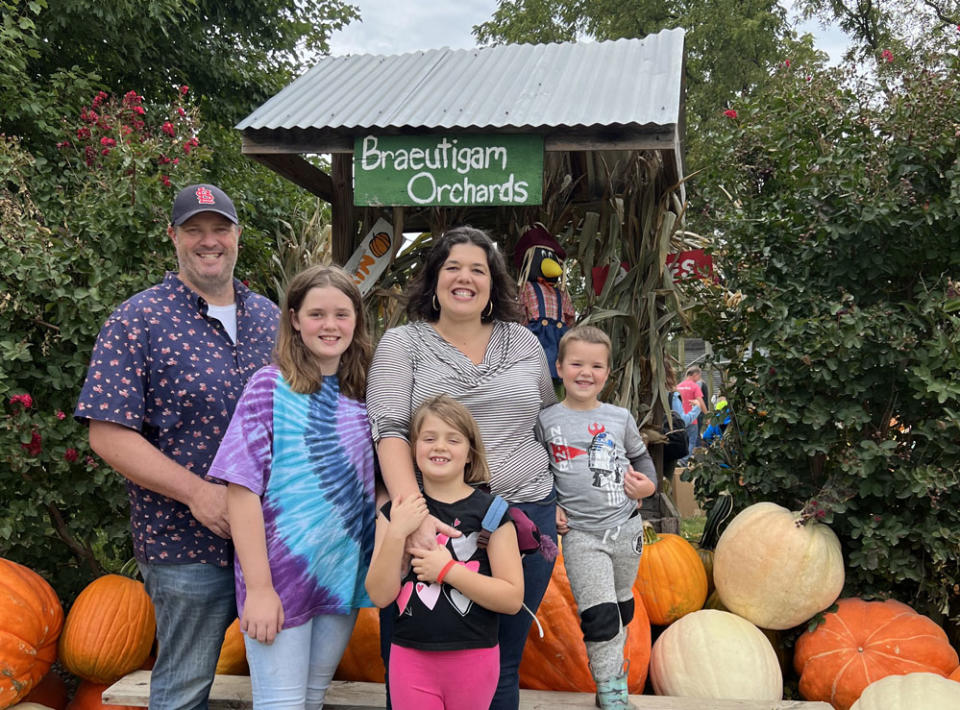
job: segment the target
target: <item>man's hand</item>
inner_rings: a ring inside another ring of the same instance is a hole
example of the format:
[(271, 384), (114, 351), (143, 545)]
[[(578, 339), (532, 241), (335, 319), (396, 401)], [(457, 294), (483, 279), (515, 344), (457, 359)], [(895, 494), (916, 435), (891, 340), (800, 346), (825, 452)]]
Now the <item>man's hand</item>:
[(197, 479), (197, 485), (188, 502), (191, 513), (199, 522), (221, 538), (230, 539), (230, 527), (227, 515), (227, 486)]

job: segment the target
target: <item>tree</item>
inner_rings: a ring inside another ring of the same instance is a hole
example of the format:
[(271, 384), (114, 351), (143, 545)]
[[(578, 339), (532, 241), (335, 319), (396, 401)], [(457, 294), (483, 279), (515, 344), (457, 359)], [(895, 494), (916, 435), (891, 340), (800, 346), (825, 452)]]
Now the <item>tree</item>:
[(960, 71), (955, 57), (938, 56), (925, 65), (882, 60), (871, 73), (858, 66), (818, 73), (795, 67), (777, 73), (764, 92), (738, 103), (720, 149), (726, 158), (705, 181), (714, 227), (723, 237), (716, 254), (724, 283), (697, 285), (696, 329), (712, 342), (727, 366), (726, 394), (735, 418), (720, 446), (708, 450), (694, 472), (699, 494), (708, 500), (729, 491), (740, 505), (769, 499), (830, 522), (842, 541), (847, 565), (846, 594), (898, 598), (936, 617), (960, 618), (960, 601), (955, 586), (960, 580), (960, 334), (960, 226)]

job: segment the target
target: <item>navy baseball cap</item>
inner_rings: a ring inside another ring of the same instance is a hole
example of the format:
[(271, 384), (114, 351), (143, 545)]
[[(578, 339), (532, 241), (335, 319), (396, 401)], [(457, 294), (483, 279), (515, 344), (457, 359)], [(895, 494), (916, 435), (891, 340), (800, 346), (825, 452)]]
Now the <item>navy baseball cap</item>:
[(235, 224), (238, 224), (238, 218), (233, 202), (220, 188), (209, 184), (195, 184), (182, 189), (175, 198), (171, 215), (171, 225), (176, 226), (181, 225), (193, 216), (202, 212), (215, 212), (227, 218)]

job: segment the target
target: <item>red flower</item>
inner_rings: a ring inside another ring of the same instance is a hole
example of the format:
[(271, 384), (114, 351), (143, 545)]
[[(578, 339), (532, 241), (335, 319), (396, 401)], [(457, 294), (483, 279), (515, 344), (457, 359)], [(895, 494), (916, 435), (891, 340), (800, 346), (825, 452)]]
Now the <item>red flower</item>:
[(63, 420), (66, 418), (66, 414), (61, 410), (57, 410), (56, 414), (55, 415), (58, 420)]
[(162, 182), (164, 186), (168, 187), (172, 186), (168, 176), (166, 175), (161, 175), (161, 182)]
[(108, 147), (116, 146), (116, 142), (114, 139), (107, 137), (102, 137), (100, 141), (101, 145)]
[(68, 141), (65, 141), (61, 142), (57, 142), (56, 146), (58, 150), (63, 148), (70, 147), (71, 143)]
[(738, 118), (738, 114), (736, 110), (730, 109), (728, 109), (724, 111), (724, 116), (725, 116), (731, 119), (735, 119)]
[(172, 123), (166, 122), (161, 125), (161, 130), (169, 136), (174, 138), (176, 134), (175, 128)]
[(96, 461), (93, 457), (88, 455), (89, 456), (86, 456), (85, 462), (87, 466), (91, 467), (96, 465)]
[(882, 57), (885, 62), (889, 63), (894, 60), (894, 56), (892, 52), (888, 49), (884, 49), (881, 54)]
[(162, 154), (161, 154), (158, 159), (158, 163), (162, 165), (167, 164), (171, 162), (171, 159), (166, 156)]
[(99, 116), (96, 112), (91, 110), (86, 114), (86, 120), (91, 123), (95, 123), (99, 120)]
[(787, 68), (789, 68), (791, 64), (790, 60), (788, 59), (784, 61), (784, 66)]
[(185, 95), (189, 92), (189, 87), (185, 85), (180, 86), (180, 91), (181, 95)]
[(31, 456), (38, 456), (42, 451), (42, 439), (39, 433), (33, 430), (31, 437), (31, 441), (28, 443), (21, 443), (21, 447)]
[(86, 140), (91, 137), (91, 133), (88, 127), (83, 126), (77, 130), (77, 138), (81, 140)]
[(71, 448), (67, 448), (64, 454), (64, 459), (68, 462), (72, 463), (77, 461), (79, 457), (79, 453), (76, 448), (69, 447)]
[(183, 150), (185, 154), (189, 155), (191, 151), (193, 146), (190, 142), (187, 142), (183, 144)]
[(101, 154), (105, 156), (110, 154), (110, 150), (109, 148), (105, 148), (101, 150)]
[(124, 104), (132, 107), (137, 105), (142, 102), (143, 97), (138, 95), (135, 91), (132, 90), (127, 92), (124, 96)]
[(145, 109), (141, 106), (133, 106), (131, 109), (133, 112), (139, 115), (145, 115)]
[(108, 96), (106, 92), (100, 91), (97, 95), (93, 100), (93, 107), (99, 107)]
[(172, 162), (174, 165), (178, 165), (179, 161), (179, 158), (173, 158)]
[(33, 402), (32, 398), (30, 394), (25, 393), (23, 394), (13, 395), (10, 399), (10, 404), (22, 404), (24, 409), (28, 409), (32, 407)]
[(181, 107), (177, 107), (177, 112), (179, 116), (184, 117), (186, 114), (185, 110)]

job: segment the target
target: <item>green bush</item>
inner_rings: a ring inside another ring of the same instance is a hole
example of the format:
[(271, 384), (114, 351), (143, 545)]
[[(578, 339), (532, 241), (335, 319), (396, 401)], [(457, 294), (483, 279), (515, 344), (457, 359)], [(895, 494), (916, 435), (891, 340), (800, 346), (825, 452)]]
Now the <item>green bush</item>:
[(763, 95), (744, 100), (729, 117), (725, 164), (710, 175), (713, 196), (707, 211), (720, 235), (716, 256), (724, 281), (695, 285), (697, 331), (713, 343), (726, 369), (726, 393), (735, 418), (721, 444), (705, 453), (694, 471), (699, 495), (708, 501), (724, 490), (732, 493), (739, 507), (764, 499), (807, 512), (830, 524), (842, 541), (847, 568), (846, 596), (894, 597), (942, 620), (960, 620), (960, 298), (956, 284), (960, 266), (960, 78), (955, 57), (937, 57), (925, 66), (904, 66), (887, 54), (868, 72), (855, 67), (807, 76), (802, 68), (781, 69)]
[(186, 88), (168, 106), (148, 105), (133, 91), (119, 98), (100, 93), (75, 121), (65, 121), (57, 162), (29, 156), (14, 138), (0, 138), (0, 500), (0, 554), (40, 571), (66, 600), (99, 572), (118, 569), (130, 555), (126, 497), (121, 477), (90, 455), (85, 427), (71, 417), (99, 327), (123, 299), (161, 279), (165, 268), (175, 268), (175, 256), (164, 231), (175, 190), (198, 179), (210, 155), (199, 141), (200, 127), (195, 109), (186, 102)]

